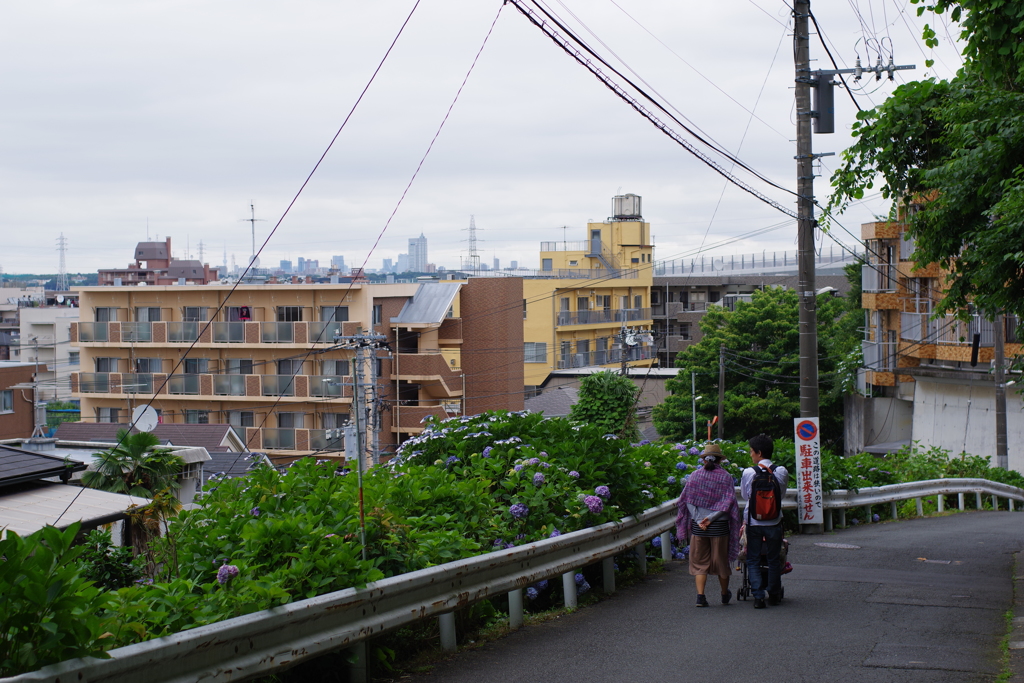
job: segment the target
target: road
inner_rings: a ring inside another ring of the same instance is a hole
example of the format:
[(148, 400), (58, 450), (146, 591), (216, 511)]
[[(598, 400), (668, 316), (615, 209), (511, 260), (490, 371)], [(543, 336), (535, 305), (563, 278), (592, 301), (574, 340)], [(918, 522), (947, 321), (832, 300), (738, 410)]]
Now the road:
[[(417, 682), (474, 683), (587, 683), (637, 681), (691, 681), (706, 683), (745, 681), (907, 683), (991, 681), (1000, 670), (999, 643), (1006, 631), (1004, 615), (1013, 603), (1013, 553), (1024, 550), (1024, 517), (1018, 512), (971, 512), (946, 516), (869, 525), (818, 536), (791, 537), (790, 560), (796, 569), (784, 578), (787, 598), (782, 605), (754, 611), (752, 601), (718, 605), (716, 578), (708, 582), (710, 609), (695, 608), (695, 587), (684, 562), (673, 562), (665, 573), (653, 575), (595, 605), (542, 624), (530, 626), (479, 649), (457, 653), (427, 674), (414, 677)], [(822, 543), (846, 544), (855, 548), (822, 547)]]

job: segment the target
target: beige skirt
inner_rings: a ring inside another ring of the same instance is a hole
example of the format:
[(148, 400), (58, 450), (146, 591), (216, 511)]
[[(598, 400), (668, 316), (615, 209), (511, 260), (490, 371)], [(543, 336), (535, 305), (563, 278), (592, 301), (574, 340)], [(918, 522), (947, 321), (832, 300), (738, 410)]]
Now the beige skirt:
[(693, 535), (690, 540), (689, 571), (690, 575), (703, 575), (726, 576), (731, 575), (731, 568), (728, 560), (729, 544), (730, 536), (705, 537)]

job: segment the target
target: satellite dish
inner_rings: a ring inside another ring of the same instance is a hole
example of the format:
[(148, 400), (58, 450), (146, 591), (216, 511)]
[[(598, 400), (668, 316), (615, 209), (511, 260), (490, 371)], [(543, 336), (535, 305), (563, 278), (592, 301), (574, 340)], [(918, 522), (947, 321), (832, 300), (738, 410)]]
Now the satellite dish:
[(155, 428), (158, 423), (158, 416), (156, 410), (150, 406), (138, 406), (133, 410), (132, 417), (132, 422), (137, 430), (141, 432), (148, 432)]
[(62, 295), (57, 295), (56, 300), (58, 304), (63, 303), (64, 303), (65, 299), (66, 298)]

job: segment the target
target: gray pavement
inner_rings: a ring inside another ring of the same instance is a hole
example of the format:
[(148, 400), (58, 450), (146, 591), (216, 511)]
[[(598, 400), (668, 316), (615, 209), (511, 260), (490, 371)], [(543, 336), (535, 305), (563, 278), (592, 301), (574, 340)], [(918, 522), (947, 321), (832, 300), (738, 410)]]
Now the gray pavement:
[[(717, 579), (708, 582), (709, 609), (694, 608), (695, 589), (684, 562), (672, 562), (667, 571), (620, 591), (600, 603), (543, 624), (528, 627), (476, 650), (461, 652), (440, 663), (431, 673), (415, 677), (419, 682), (474, 683), (588, 683), (634, 681), (698, 681), (705, 683), (743, 681), (911, 683), (990, 681), (1000, 672), (1000, 641), (1006, 632), (1005, 613), (1013, 604), (1013, 553), (1024, 550), (1024, 514), (1004, 512), (972, 512), (948, 516), (869, 525), (818, 536), (791, 536), (790, 559), (796, 570), (783, 578), (787, 596), (782, 605), (754, 611), (752, 601), (717, 604)], [(858, 548), (828, 548), (817, 543), (845, 543)]]

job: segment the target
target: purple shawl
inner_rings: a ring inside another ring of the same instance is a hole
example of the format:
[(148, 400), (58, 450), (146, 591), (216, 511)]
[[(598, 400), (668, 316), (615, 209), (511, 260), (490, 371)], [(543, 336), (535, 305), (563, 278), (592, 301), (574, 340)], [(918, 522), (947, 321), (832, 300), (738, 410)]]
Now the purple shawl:
[(677, 503), (676, 534), (678, 539), (689, 538), (692, 518), (686, 503), (716, 511), (727, 511), (729, 515), (729, 562), (734, 562), (738, 558), (741, 521), (739, 509), (735, 495), (735, 489), (733, 477), (720, 466), (712, 470), (707, 470), (701, 467), (690, 475)]

